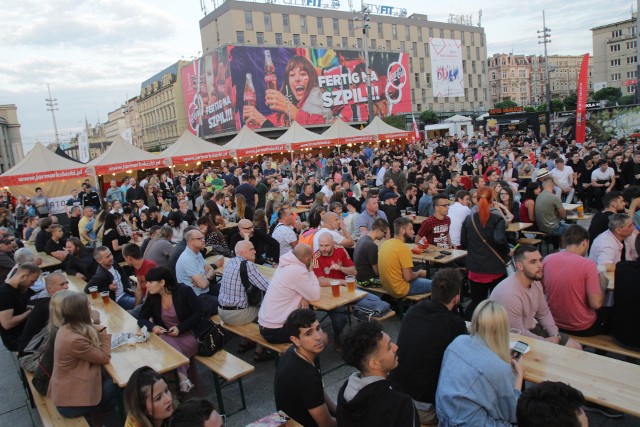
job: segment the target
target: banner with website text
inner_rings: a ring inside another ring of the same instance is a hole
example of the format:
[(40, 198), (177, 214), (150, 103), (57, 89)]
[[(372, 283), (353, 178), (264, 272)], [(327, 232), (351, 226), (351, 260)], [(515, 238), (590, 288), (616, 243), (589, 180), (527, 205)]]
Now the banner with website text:
[[(254, 129), (288, 127), (293, 120), (304, 126), (330, 124), (337, 119), (350, 123), (368, 121), (368, 109), (365, 64), (361, 51), (320, 48), (275, 48), (236, 46), (227, 47), (193, 62), (182, 69), (182, 81), (190, 132), (202, 137), (240, 130), (244, 124)], [(411, 111), (410, 86), (408, 80), (408, 56), (402, 52), (369, 52), (369, 63), (374, 114), (383, 117)]]

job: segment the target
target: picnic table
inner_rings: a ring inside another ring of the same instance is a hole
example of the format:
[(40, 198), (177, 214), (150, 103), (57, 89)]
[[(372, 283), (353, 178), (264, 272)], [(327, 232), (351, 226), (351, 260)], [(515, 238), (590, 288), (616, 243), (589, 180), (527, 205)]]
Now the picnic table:
[[(453, 262), (459, 259), (466, 257), (468, 251), (456, 249), (438, 249), (433, 251), (427, 251), (420, 254), (416, 254), (412, 252), (412, 258), (419, 261), (440, 264), (448, 264)], [(439, 255), (445, 255), (441, 253), (443, 250), (451, 253), (450, 255), (446, 255), (444, 257), (436, 259)], [(411, 250), (417, 245), (415, 244), (407, 244)], [(432, 245), (428, 248), (431, 249)]]
[(506, 229), (506, 232), (510, 232), (517, 233), (533, 226), (533, 223), (518, 222), (514, 222), (509, 224)]

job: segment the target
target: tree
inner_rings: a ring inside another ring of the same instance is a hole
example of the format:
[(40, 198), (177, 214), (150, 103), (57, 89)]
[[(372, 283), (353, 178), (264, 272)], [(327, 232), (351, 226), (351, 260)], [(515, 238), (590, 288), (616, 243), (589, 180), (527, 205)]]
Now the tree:
[(439, 122), (439, 118), (437, 114), (432, 110), (424, 110), (420, 115), (420, 119), (426, 124), (436, 124)]
[(395, 115), (391, 116), (383, 117), (383, 121), (388, 124), (392, 126), (402, 130), (406, 130), (406, 123), (404, 115)]
[(536, 112), (543, 112), (547, 111), (547, 105), (546, 103), (542, 103), (538, 105), (536, 109)]
[(564, 106), (566, 110), (571, 111), (576, 110), (577, 106), (577, 95), (575, 94), (570, 94), (563, 99)]
[(536, 108), (533, 106), (526, 106), (523, 108), (525, 112), (531, 113), (536, 111)]
[(635, 95), (631, 94), (631, 95), (622, 96), (618, 101), (619, 105), (631, 105), (635, 104)]
[(552, 98), (552, 102), (551, 106), (552, 112), (556, 112), (563, 111), (564, 107), (564, 104), (562, 100), (563, 99), (555, 98), (553, 100)]
[(622, 96), (621, 88), (607, 87), (596, 92), (592, 95), (592, 99), (595, 101), (607, 100), (609, 105), (615, 105)]
[(510, 100), (505, 101), (499, 102), (494, 105), (495, 108), (511, 108), (516, 107), (519, 105), (515, 102)]

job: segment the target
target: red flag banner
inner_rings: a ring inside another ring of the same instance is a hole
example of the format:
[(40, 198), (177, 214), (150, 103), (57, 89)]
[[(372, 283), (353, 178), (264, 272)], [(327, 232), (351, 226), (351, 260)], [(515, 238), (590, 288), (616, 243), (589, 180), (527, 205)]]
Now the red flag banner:
[(584, 143), (586, 140), (586, 104), (588, 93), (588, 70), (589, 54), (585, 54), (582, 63), (577, 88), (576, 126), (576, 143)]

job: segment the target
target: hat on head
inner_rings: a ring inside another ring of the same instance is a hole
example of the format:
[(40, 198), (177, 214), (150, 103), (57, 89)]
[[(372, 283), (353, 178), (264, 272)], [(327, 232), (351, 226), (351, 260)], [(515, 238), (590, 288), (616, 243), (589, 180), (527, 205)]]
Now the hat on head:
[(549, 176), (549, 172), (547, 168), (541, 168), (538, 170), (537, 179), (539, 180), (548, 176)]
[(383, 201), (386, 201), (391, 199), (395, 199), (399, 198), (399, 195), (394, 192), (391, 192), (384, 195)]

